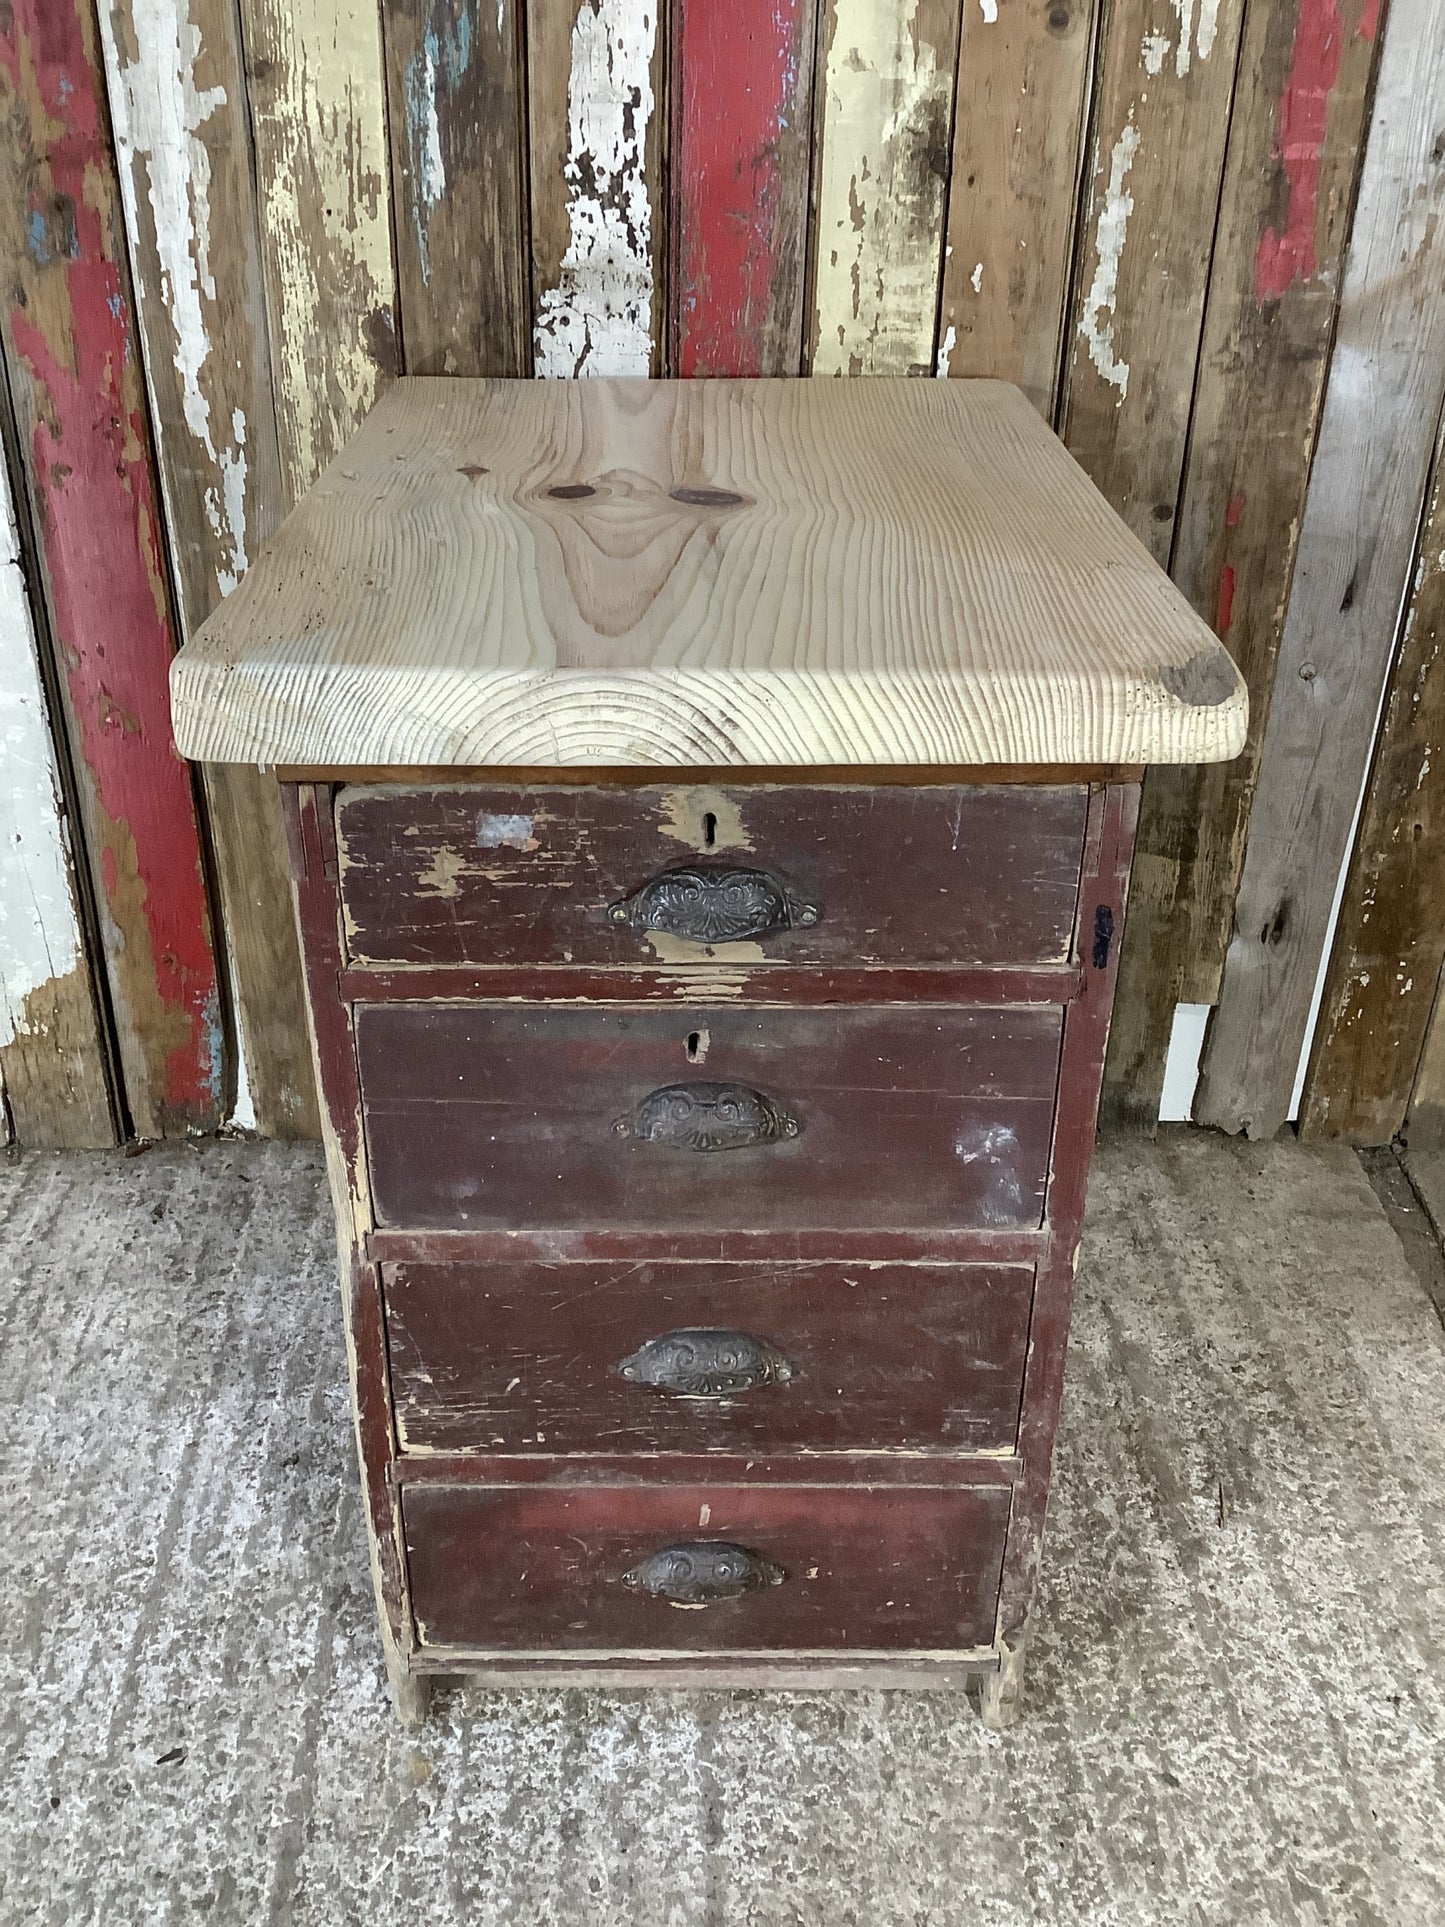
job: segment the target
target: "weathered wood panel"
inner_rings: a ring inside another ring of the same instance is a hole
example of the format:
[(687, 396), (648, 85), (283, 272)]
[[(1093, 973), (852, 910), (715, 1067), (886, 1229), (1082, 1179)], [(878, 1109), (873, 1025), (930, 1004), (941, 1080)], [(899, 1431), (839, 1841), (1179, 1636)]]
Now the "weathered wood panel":
[(654, 0), (534, 0), (527, 17), (535, 372), (541, 376), (644, 376), (662, 372), (665, 256), (665, 38)]
[[(1085, 788), (749, 786), (740, 788), (365, 788), (341, 790), (336, 807), (339, 891), (349, 959), (409, 965), (472, 963), (484, 969), (525, 964), (740, 974), (792, 964), (848, 969), (968, 962), (1008, 965), (1067, 960), (1077, 902), (1087, 803)], [(661, 928), (614, 922), (609, 907), (684, 867), (694, 876), (763, 874), (787, 894), (791, 924), (750, 939), (691, 941)]]
[(1301, 1134), (1376, 1145), (1390, 1142), (1403, 1123), (1430, 1022), (1445, 952), (1445, 560), (1445, 441), (1437, 441), (1435, 469), (1414, 580), (1335, 937), (1300, 1115)]
[(1096, 130), (1075, 303), (1062, 432), (1069, 449), (1161, 564), (1168, 559), (1183, 465), (1244, 0), (1120, 0), (1107, 15), (1100, 54)]
[[(282, 490), (242, 56), (231, 0), (106, 0), (99, 16), (154, 423), (182, 633), (191, 634), (237, 581), (281, 517)], [(241, 766), (212, 765), (205, 773), (223, 918), (231, 954), (233, 1002), (256, 1125), (266, 1136), (316, 1135), (318, 1123), (278, 795), (273, 781)]]
[(283, 479), (290, 499), (310, 484), (374, 401), (382, 385), (398, 368), (385, 98), (379, 16), (373, 0), (240, 0), (259, 185), (263, 250)]
[[(355, 1025), (376, 1221), (410, 1229), (666, 1230), (666, 1235), (1035, 1228), (1044, 1209), (1063, 1012), (1056, 1007), (838, 1006), (778, 1009), (713, 1004), (688, 1007), (479, 1003), (361, 1005)], [(718, 1084), (762, 1094), (798, 1126), (710, 1155), (686, 1141), (707, 1100), (646, 1108), (651, 1093)]]
[(223, 1073), (218, 988), (190, 773), (173, 751), (166, 680), (172, 641), (154, 478), (95, 23), (86, 0), (17, 0), (0, 18), (0, 248), (4, 263), (4, 341), (39, 544), (49, 627), (62, 665), (66, 711), (130, 1116), (142, 1137), (213, 1127), (220, 1119)]
[(116, 1141), (109, 1098), (105, 1047), (93, 989), (36, 645), (36, 635), (20, 556), (8, 471), (0, 459), (0, 776), (0, 1142), (61, 1149), (104, 1147)]
[(383, 12), (396, 229), (398, 295), (405, 366), (410, 373), (503, 376), (530, 374), (530, 310), (524, 246), (525, 204), (518, 0), (388, 0)]
[[(1012, 1452), (1017, 1435), (1035, 1275), (1030, 1267), (943, 1265), (652, 1264), (625, 1261), (614, 1265), (385, 1266), (388, 1349), (402, 1452), (636, 1453), (905, 1451), (909, 1453)], [(621, 1364), (641, 1348), (697, 1328), (736, 1332), (772, 1350), (772, 1380), (741, 1377), (732, 1396), (696, 1396)]]
[(814, 375), (898, 375), (933, 373), (953, 93), (960, 27), (960, 0), (823, 0), (815, 165), (816, 207), (813, 232), (811, 370)]
[(1445, 1002), (1437, 985), (1434, 1008), (1424, 1042), (1406, 1124), (1406, 1134), (1411, 1150), (1423, 1152), (1445, 1150)]
[[(584, 1489), (407, 1487), (402, 1502), (417, 1629), (423, 1645), (501, 1650), (599, 1651), (901, 1650), (986, 1647), (993, 1633), (1009, 1497), (999, 1486), (958, 1489), (699, 1485), (679, 1484)], [(623, 1582), (628, 1570), (662, 1546), (697, 1539), (734, 1540), (773, 1561), (779, 1580), (703, 1611), (682, 1611)]]
[(938, 354), (938, 373), (1016, 381), (1047, 420), (1053, 420), (1060, 368), (1064, 317), (1073, 253), (1096, 12), (1095, 0), (990, 0), (985, 6), (963, 6)]
[(671, 296), (674, 368), (683, 377), (797, 375), (802, 361), (815, 8), (808, 0), (740, 0), (726, 8), (710, 0), (677, 0), (671, 82), (674, 112), (672, 237), (675, 252)]
[(1427, 0), (1395, 0), (1382, 53), (1367, 151), (1342, 291), (1341, 310), (1251, 819), (1248, 846), (1216, 1017), (1207, 1040), (1196, 1115), (1203, 1122), (1268, 1137), (1286, 1120), (1348, 836), (1370, 756), (1376, 716), (1414, 551), (1416, 528), (1445, 382), (1445, 249), (1433, 244), (1445, 200), (1439, 115), (1445, 92), (1445, 12)]
[(1235, 896), (1334, 328), (1342, 261), (1375, 58), (1377, 0), (1294, 0), (1294, 4), (1250, 8), (1245, 22), (1171, 572), (1200, 614), (1211, 621), (1248, 680), (1252, 707), (1245, 753), (1234, 763), (1151, 771), (1146, 779), (1103, 1108), (1109, 1123), (1152, 1130), (1158, 1111), (1175, 1004), (1215, 1003), (1232, 928)]

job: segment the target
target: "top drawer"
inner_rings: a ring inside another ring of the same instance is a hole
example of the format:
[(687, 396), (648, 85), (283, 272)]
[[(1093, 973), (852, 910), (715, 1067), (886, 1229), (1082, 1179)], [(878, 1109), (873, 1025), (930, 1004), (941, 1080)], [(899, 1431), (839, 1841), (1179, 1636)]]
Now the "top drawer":
[(385, 965), (566, 965), (621, 968), (728, 961), (830, 966), (1060, 963), (1070, 954), (1088, 800), (1085, 786), (794, 787), (344, 787), (335, 800), (339, 877), (347, 946), (354, 963)]

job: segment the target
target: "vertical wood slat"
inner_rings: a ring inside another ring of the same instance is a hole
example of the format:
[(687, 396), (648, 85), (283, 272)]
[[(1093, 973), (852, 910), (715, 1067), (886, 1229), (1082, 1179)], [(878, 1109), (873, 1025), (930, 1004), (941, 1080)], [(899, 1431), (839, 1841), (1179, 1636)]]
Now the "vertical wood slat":
[(1092, 70), (1096, 8), (1093, 0), (995, 0), (987, 7), (965, 0), (959, 59), (938, 356), (939, 374), (997, 378), (1017, 383), (1044, 417), (1052, 423), (1056, 404)]
[(1437, 1152), (1445, 1149), (1445, 993), (1437, 986), (1434, 1006), (1423, 1043), (1405, 1127), (1405, 1134), (1412, 1151)]
[(1388, 1144), (1404, 1123), (1445, 959), (1445, 603), (1445, 437), (1439, 437), (1411, 597), (1378, 740), (1331, 957), (1300, 1115), (1301, 1136), (1342, 1138), (1369, 1145)]
[(1169, 555), (1182, 473), (1243, 12), (1243, 0), (1202, 0), (1198, 7), (1171, 0), (1116, 0), (1105, 15), (1100, 53), (1095, 141), (1074, 304), (1062, 429), (1065, 443), (1117, 511), (1162, 564)]
[(39, 664), (35, 629), (21, 560), (8, 471), (0, 460), (0, 801), (0, 1142), (14, 1141), (28, 1148), (99, 1148), (114, 1144), (104, 1039), (96, 1004)]
[(398, 369), (395, 272), (392, 252), (389, 161), (380, 22), (375, 0), (239, 0), (259, 186), (263, 258), (283, 480), (288, 506), (320, 473)]
[(815, 8), (811, 0), (739, 0), (724, 8), (709, 0), (678, 0), (674, 14), (672, 196), (673, 267), (670, 302), (676, 372), (683, 377), (798, 375), (802, 364)]
[(533, 0), (527, 11), (534, 371), (538, 376), (644, 376), (663, 372), (666, 244), (666, 37), (654, 0)]
[(1377, 0), (1290, 0), (1248, 9), (1240, 56), (1172, 565), (1173, 577), (1199, 613), (1212, 623), (1246, 676), (1252, 702), (1245, 754), (1231, 764), (1151, 769), (1145, 781), (1102, 1113), (1108, 1125), (1152, 1129), (1157, 1119), (1175, 1003), (1214, 1004), (1232, 928), (1235, 895), (1331, 346), (1343, 255), (1375, 60)]
[(124, 226), (110, 143), (95, 22), (87, 0), (15, 0), (0, 19), (0, 251), (4, 260), (4, 342), (33, 515), (41, 534), (40, 561), (49, 628), (63, 668), (62, 689), (128, 1107), (138, 1135), (149, 1137), (214, 1128), (221, 1118), (224, 1073), (218, 984), (190, 774), (173, 750), (166, 679), (173, 644), (144, 397), (125, 261)]
[(1394, 0), (1387, 24), (1342, 293), (1340, 314), (1250, 824), (1247, 850), (1216, 1016), (1206, 1042), (1196, 1118), (1256, 1137), (1271, 1135), (1286, 1119), (1348, 836), (1370, 756), (1378, 706), (1393, 647), (1445, 383), (1445, 252), (1434, 239), (1445, 208), (1445, 165), (1440, 142), (1440, 101), (1445, 98), (1445, 13), (1430, 0)]
[[(244, 69), (232, 0), (101, 0), (99, 15), (133, 272), (183, 636), (194, 633), (280, 521), (283, 494), (262, 285), (258, 220), (247, 122)], [(253, 770), (215, 765), (204, 772), (223, 921), (231, 953), (231, 990), (256, 1127), (267, 1136), (313, 1136), (319, 1128), (278, 796), (274, 782)]]
[(934, 368), (954, 85), (960, 32), (960, 0), (821, 0), (815, 146), (816, 209), (811, 244), (810, 372), (815, 376), (933, 374)]
[(411, 374), (514, 377), (531, 373), (529, 288), (524, 252), (525, 200), (518, 0), (387, 0), (383, 13), (396, 237), (398, 295), (405, 366)]

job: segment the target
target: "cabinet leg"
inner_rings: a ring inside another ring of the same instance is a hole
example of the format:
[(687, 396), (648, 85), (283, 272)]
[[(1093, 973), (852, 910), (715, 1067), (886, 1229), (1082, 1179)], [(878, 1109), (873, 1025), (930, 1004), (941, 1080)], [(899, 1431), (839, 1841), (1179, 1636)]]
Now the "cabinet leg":
[(428, 1676), (408, 1672), (400, 1656), (388, 1654), (387, 1661), (388, 1679), (396, 1713), (400, 1724), (411, 1729), (425, 1724), (429, 1708), (431, 1682)]
[(998, 1671), (983, 1675), (980, 1708), (982, 1723), (991, 1730), (1002, 1731), (1015, 1724), (1020, 1710), (1024, 1650), (1020, 1645), (1002, 1649)]

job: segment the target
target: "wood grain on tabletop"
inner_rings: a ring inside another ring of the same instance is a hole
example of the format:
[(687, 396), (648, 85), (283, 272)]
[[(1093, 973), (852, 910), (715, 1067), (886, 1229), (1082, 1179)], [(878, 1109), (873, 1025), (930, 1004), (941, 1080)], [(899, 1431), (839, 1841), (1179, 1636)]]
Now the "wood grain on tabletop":
[(1384, 44), (1341, 294), (1341, 306), (1250, 822), (1248, 844), (1216, 1015), (1207, 1038), (1195, 1111), (1198, 1121), (1268, 1137), (1286, 1121), (1340, 876), (1367, 770), (1415, 544), (1445, 382), (1445, 251), (1430, 244), (1445, 210), (1439, 107), (1445, 88), (1445, 12), (1427, 0), (1394, 0)]
[[(285, 506), (262, 272), (261, 239), (239, 30), (231, 0), (108, 0), (98, 9), (115, 141), (170, 539), (169, 556), (182, 637), (192, 634), (236, 583), (280, 520)], [(210, 829), (241, 1049), (256, 1127), (267, 1136), (312, 1137), (319, 1127), (279, 799), (273, 780), (241, 765), (211, 765), (205, 773)]]
[(1343, 257), (1376, 57), (1377, 0), (1296, 0), (1294, 5), (1248, 9), (1242, 40), (1170, 572), (1199, 614), (1212, 623), (1248, 682), (1252, 708), (1246, 748), (1232, 763), (1151, 771), (1144, 789), (1102, 1111), (1113, 1125), (1154, 1128), (1176, 1003), (1216, 1003), (1233, 917), (1248, 820), (1332, 343)]
[(1234, 753), (1246, 712), (1238, 676), (1214, 637), (1101, 500), (1017, 390), (997, 383), (406, 383), (400, 384), (180, 660), (173, 688), (184, 753), (202, 758), (310, 764), (847, 764), (1186, 760)]
[(954, 377), (992, 377), (1016, 382), (1045, 419), (1052, 421), (1058, 389), (1066, 303), (1074, 251), (1097, 10), (1093, 0), (1058, 0), (1043, 6), (1032, 0), (1003, 0), (995, 10), (964, 5), (953, 127), (953, 145), (936, 372)]

